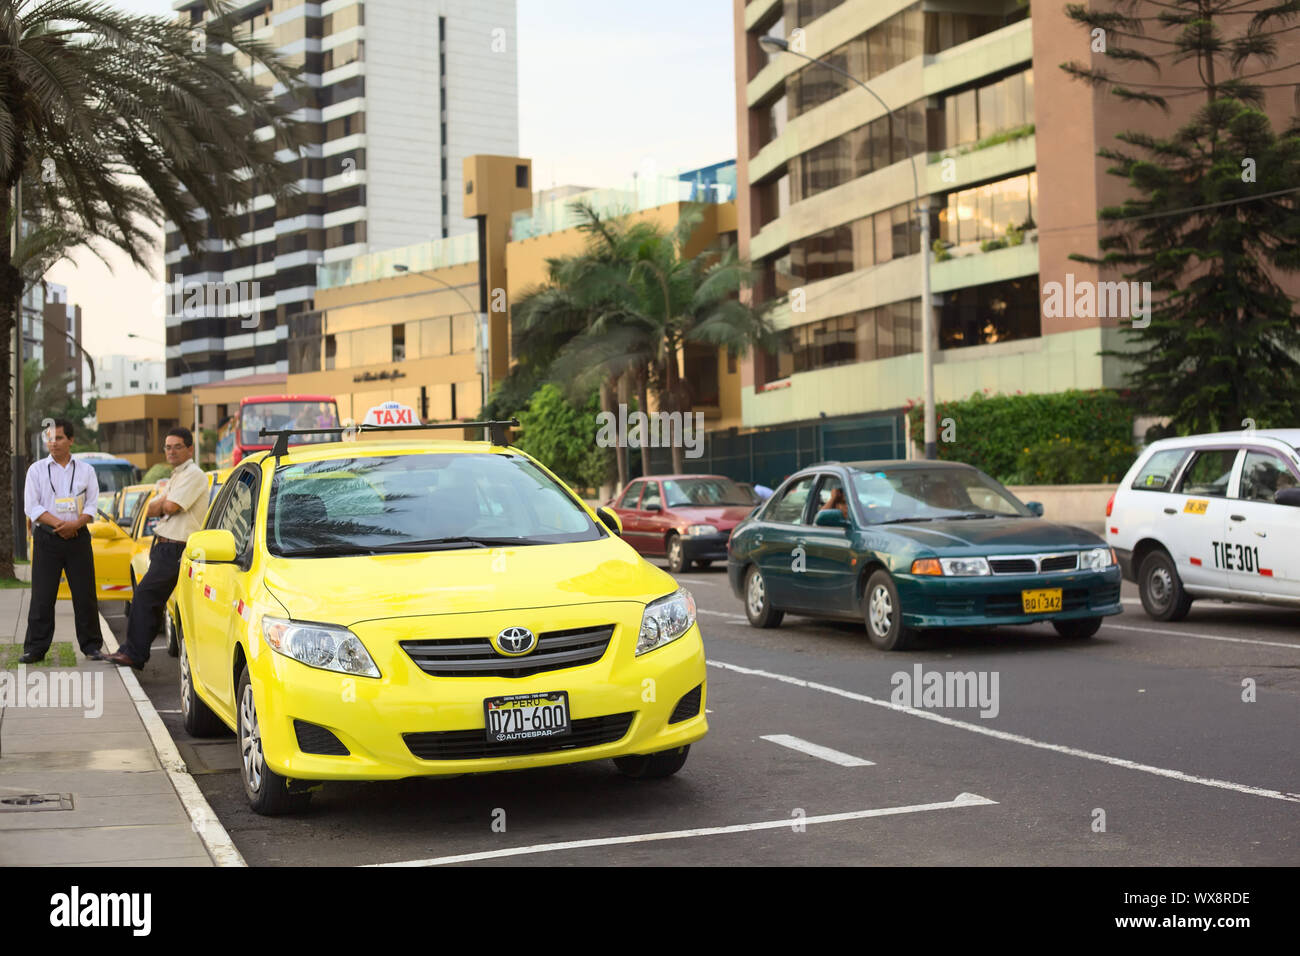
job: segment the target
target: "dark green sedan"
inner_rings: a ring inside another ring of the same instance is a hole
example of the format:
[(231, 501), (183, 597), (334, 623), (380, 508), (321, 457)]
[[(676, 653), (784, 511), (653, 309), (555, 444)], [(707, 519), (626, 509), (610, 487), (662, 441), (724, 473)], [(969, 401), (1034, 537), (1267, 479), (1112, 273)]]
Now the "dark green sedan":
[(907, 648), (920, 629), (1012, 625), (1050, 621), (1061, 636), (1084, 639), (1096, 633), (1104, 616), (1119, 614), (1121, 573), (1112, 551), (1100, 537), (1083, 529), (1041, 520), (1041, 505), (1022, 503), (1000, 484), (972, 466), (945, 461), (820, 463), (790, 476), (763, 506), (735, 527), (728, 544), (728, 573), (733, 592), (743, 601), (749, 622), (756, 627), (776, 627), (785, 613), (864, 620), (869, 640), (883, 650)]

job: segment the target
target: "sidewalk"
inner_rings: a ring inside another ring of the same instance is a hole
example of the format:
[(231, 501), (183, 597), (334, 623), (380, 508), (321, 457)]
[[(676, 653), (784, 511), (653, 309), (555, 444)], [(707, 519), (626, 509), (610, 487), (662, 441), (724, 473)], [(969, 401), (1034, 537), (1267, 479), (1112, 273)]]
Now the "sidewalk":
[[(0, 672), (0, 866), (203, 866), (244, 864), (185, 768), (162, 722), (129, 669), (85, 659), (77, 646), (71, 602), (57, 601), (55, 643), (70, 642), (76, 654), (76, 667), (14, 666)], [(0, 591), (0, 653), (24, 642), (30, 590), (4, 589)], [(99, 621), (107, 649), (117, 647), (102, 614)], [(42, 794), (47, 801), (16, 803), (14, 797)]]

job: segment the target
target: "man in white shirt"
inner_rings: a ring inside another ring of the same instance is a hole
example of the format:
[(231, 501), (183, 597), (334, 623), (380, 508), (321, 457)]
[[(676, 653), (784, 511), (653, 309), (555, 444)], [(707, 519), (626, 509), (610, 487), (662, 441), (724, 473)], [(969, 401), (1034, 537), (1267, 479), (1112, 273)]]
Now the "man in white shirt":
[(118, 652), (103, 659), (121, 665), (141, 669), (149, 658), (151, 645), (161, 626), (166, 603), (176, 585), (185, 543), (190, 534), (200, 529), (208, 503), (208, 479), (193, 459), (192, 433), (182, 426), (168, 430), (164, 440), (164, 453), (173, 470), (166, 484), (147, 506), (147, 516), (163, 516), (155, 527), (148, 571), (134, 589), (128, 621), (126, 639)]
[(102, 638), (99, 623), (91, 536), (86, 526), (96, 519), (99, 488), (94, 467), (71, 458), (74, 429), (70, 422), (58, 418), (44, 433), (50, 456), (33, 463), (27, 471), (24, 490), (24, 510), (33, 525), (32, 588), (22, 664), (43, 661), (52, 642), (55, 628), (54, 611), (61, 577), (66, 573), (72, 600), (78, 642), (86, 658), (101, 659)]

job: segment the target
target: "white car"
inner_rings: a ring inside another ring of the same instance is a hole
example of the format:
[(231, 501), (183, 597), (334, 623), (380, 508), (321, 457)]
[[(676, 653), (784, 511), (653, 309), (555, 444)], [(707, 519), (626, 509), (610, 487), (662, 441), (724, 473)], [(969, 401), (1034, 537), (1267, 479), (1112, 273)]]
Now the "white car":
[(1196, 597), (1300, 606), (1300, 433), (1300, 428), (1211, 434), (1161, 440), (1146, 447), (1106, 506), (1106, 537), (1119, 558), (1124, 577), (1137, 583), (1145, 611), (1156, 620), (1173, 621), (1184, 617)]

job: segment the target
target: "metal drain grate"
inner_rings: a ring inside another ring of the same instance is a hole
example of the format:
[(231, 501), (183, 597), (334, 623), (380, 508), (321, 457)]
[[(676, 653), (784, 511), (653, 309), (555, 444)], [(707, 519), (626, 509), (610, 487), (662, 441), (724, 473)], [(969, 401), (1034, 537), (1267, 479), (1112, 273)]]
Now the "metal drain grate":
[(38, 811), (47, 810), (74, 810), (73, 795), (70, 793), (52, 793), (50, 794), (21, 794), (12, 796), (0, 797), (0, 812)]

